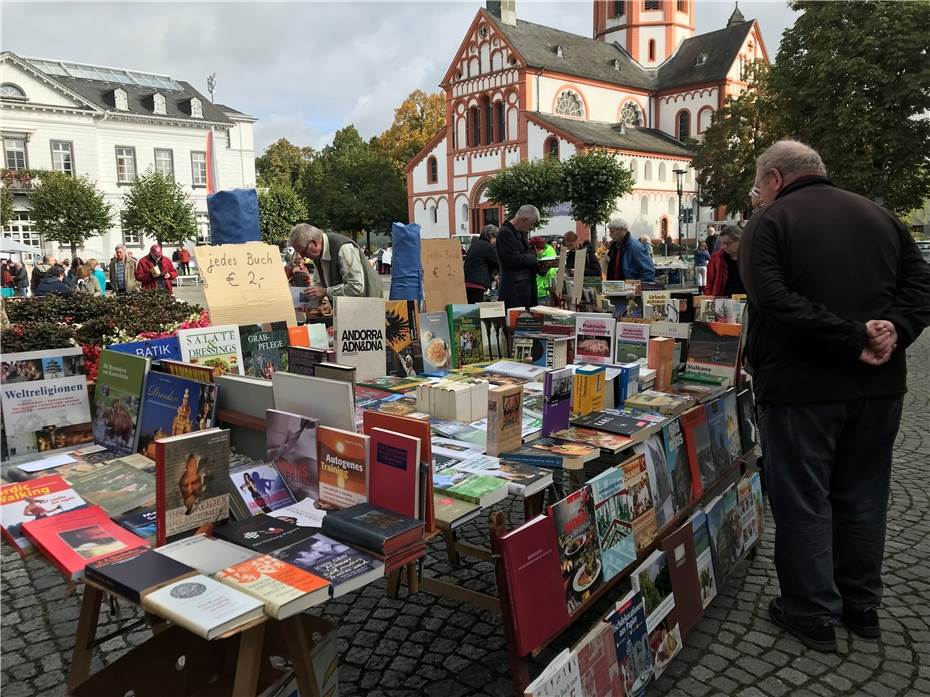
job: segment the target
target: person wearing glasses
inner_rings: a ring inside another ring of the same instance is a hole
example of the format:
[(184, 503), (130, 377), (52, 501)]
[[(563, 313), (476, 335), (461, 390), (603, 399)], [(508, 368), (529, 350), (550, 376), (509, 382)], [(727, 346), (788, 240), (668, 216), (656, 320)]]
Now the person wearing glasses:
[(505, 307), (524, 307), (528, 309), (538, 303), (536, 276), (538, 272), (545, 273), (548, 267), (543, 269), (535, 251), (529, 247), (528, 233), (538, 225), (540, 218), (539, 210), (534, 205), (523, 205), (517, 212), (515, 216), (501, 225), (498, 232), (496, 246), (500, 264), (500, 297), (505, 303)]
[(717, 243), (718, 248), (711, 256), (707, 267), (705, 295), (716, 297), (730, 297), (734, 294), (745, 294), (746, 290), (742, 281), (737, 263), (739, 255), (740, 241), (742, 231), (737, 225), (725, 225), (721, 231)]
[(356, 243), (348, 237), (332, 232), (325, 232), (307, 223), (299, 223), (292, 228), (287, 244), (294, 249), (299, 258), (311, 258), (315, 268), (313, 283), (307, 291), (308, 295), (317, 300), (327, 297), (331, 300), (336, 296), (373, 297), (383, 297), (383, 289), (381, 281)]
[(930, 323), (930, 270), (908, 228), (880, 204), (834, 186), (818, 153), (803, 143), (783, 139), (770, 147), (757, 159), (755, 179), (761, 205), (745, 229), (739, 263), (748, 293), (748, 330), (744, 356), (751, 368), (765, 463), (766, 487), (775, 524), (775, 563), (781, 593), (769, 605), (769, 619), (813, 650), (837, 652), (835, 625), (839, 621), (860, 638), (878, 640), (881, 634), (878, 610), (882, 602), (882, 573), (893, 449), (908, 386), (906, 350)]

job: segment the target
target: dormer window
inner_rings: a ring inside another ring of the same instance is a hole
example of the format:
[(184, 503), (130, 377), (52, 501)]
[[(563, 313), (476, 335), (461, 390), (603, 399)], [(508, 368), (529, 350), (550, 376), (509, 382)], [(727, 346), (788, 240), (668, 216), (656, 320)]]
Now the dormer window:
[(0, 87), (0, 96), (9, 98), (20, 99), (26, 99), (26, 94), (18, 85), (11, 83), (3, 83)]
[(563, 49), (561, 45), (556, 45), (553, 50), (556, 56), (560, 58), (564, 57), (563, 56)]
[(118, 88), (113, 91), (114, 99), (114, 104), (116, 109), (122, 111), (129, 111), (128, 102), (128, 96), (125, 90)]
[(190, 100), (191, 117), (195, 118), (203, 118), (202, 105), (200, 99), (195, 97)]
[(707, 55), (704, 53), (700, 53), (697, 57), (695, 63), (696, 67), (704, 65), (707, 59)]
[(159, 93), (155, 93), (153, 96), (153, 112), (156, 114), (166, 114), (166, 100), (163, 95)]

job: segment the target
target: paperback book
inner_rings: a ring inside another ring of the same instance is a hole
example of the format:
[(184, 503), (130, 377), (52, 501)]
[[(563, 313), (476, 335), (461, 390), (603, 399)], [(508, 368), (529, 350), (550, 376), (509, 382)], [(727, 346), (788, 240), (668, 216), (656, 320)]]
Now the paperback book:
[(171, 336), (160, 338), (107, 345), (107, 350), (130, 354), (155, 361), (168, 360), (181, 361), (180, 345), (177, 336)]
[(606, 620), (595, 624), (572, 650), (577, 655), (581, 685), (581, 696), (586, 697), (626, 697), (627, 693), (622, 682), (615, 646), (612, 626)]
[(273, 463), (289, 489), (297, 501), (307, 498), (315, 499), (319, 498), (317, 452), (317, 420), (292, 413), (273, 409), (268, 409), (265, 418), (268, 461)]
[(631, 445), (633, 440), (629, 437), (612, 434), (592, 429), (573, 426), (569, 428), (554, 432), (551, 437), (563, 440), (581, 444), (615, 453)]
[(0, 520), (2, 524), (3, 537), (22, 554), (31, 546), (31, 542), (22, 534), (21, 525), (26, 522), (48, 518), (57, 514), (83, 507), (87, 504), (60, 475), (48, 475), (31, 480), (0, 485)]
[(339, 597), (384, 577), (384, 563), (343, 543), (330, 538), (318, 532), (308, 538), (278, 551), (273, 556), (327, 581), (330, 585), (331, 597)]
[(487, 453), (493, 456), (520, 447), (522, 440), (522, 402), (523, 390), (522, 386), (498, 386), (488, 391)]
[(322, 521), (326, 514), (326, 510), (318, 509), (315, 504), (314, 500), (310, 498), (305, 498), (288, 506), (277, 509), (270, 514), (273, 517), (293, 524), (302, 527), (320, 528), (322, 525)]
[(639, 454), (630, 458), (619, 465), (623, 471), (633, 529), (633, 533), (637, 557), (653, 542), (657, 531), (656, 518), (652, 494), (650, 489), (647, 469), (644, 456)]
[(385, 333), (385, 301), (381, 298), (337, 296), (335, 300), (334, 331), (334, 346), (337, 364), (355, 366), (359, 382), (384, 375), (386, 342)]
[(663, 417), (645, 412), (637, 412), (633, 410), (623, 410), (607, 409), (592, 412), (572, 419), (573, 425), (589, 428), (627, 437), (632, 437), (662, 421)]
[(239, 326), (243, 358), (244, 372), (246, 376), (270, 379), (272, 373), (281, 370), (288, 370), (288, 350), (289, 340), (287, 321), (279, 321), (270, 323), (245, 325)]
[(216, 580), (221, 582), (256, 598), (264, 603), (265, 612), (276, 619), (284, 619), (321, 603), (329, 598), (330, 592), (328, 581), (279, 559), (263, 554), (218, 572), (215, 576)]
[(645, 323), (621, 322), (616, 324), (616, 339), (615, 362), (620, 363), (639, 361), (647, 359), (648, 346), (650, 335), (650, 325)]
[(646, 623), (646, 616), (641, 594), (632, 590), (628, 595), (618, 602), (615, 609), (606, 619), (612, 627), (617, 660), (626, 695), (639, 695), (644, 693), (645, 688), (653, 677), (653, 660)]
[(178, 334), (183, 360), (189, 363), (211, 367), (215, 376), (230, 374), (243, 375), (243, 360), (238, 325), (224, 325), (203, 328), (181, 329)]
[(758, 444), (759, 440), (758, 431), (756, 423), (754, 397), (751, 389), (745, 389), (737, 394), (737, 400), (739, 427), (739, 432), (741, 448), (743, 453), (748, 453)]
[(385, 302), (386, 348), (386, 365), (387, 375), (405, 377), (419, 374), (424, 371), (424, 365), (416, 300), (390, 300)]
[(644, 456), (646, 464), (656, 517), (656, 525), (660, 530), (675, 517), (673, 486), (666, 459), (664, 445), (661, 433), (656, 433), (646, 441), (635, 446), (633, 451)]
[(317, 430), (319, 498), (321, 504), (344, 508), (368, 501), (369, 481), (369, 453), (370, 437), (350, 431), (320, 425)]
[(129, 454), (136, 451), (139, 437), (139, 421), (143, 390), (150, 365), (150, 359), (133, 354), (102, 349), (100, 353), (94, 396), (95, 413), (93, 423), (94, 440), (116, 454)]
[(210, 576), (223, 569), (255, 556), (257, 552), (225, 540), (198, 534), (193, 536), (180, 539), (174, 542), (158, 547), (156, 551), (177, 561), (196, 569), (201, 573)]
[(717, 594), (717, 585), (707, 516), (703, 509), (699, 509), (688, 519), (692, 529), (694, 550), (701, 597), (702, 609), (706, 609)]
[(597, 458), (600, 454), (599, 448), (572, 442), (567, 442), (544, 436), (522, 446), (519, 449), (500, 454), (502, 459), (519, 462), (550, 469), (581, 469), (584, 463)]
[(551, 473), (534, 466), (513, 461), (509, 461), (491, 456), (479, 454), (471, 456), (452, 466), (459, 471), (502, 479), (506, 481), (508, 486), (508, 492), (522, 498), (527, 498), (549, 487), (553, 480)]
[(483, 348), (481, 330), (480, 308), (473, 304), (451, 304), (447, 306), (448, 319), (451, 335), (452, 359), (452, 367), (456, 368), (483, 360)]
[(199, 382), (173, 375), (151, 371), (147, 378), (142, 402), (137, 451), (151, 459), (155, 458), (156, 440), (167, 437), (187, 434), (213, 427), (217, 405), (217, 385)]
[(509, 358), (512, 353), (506, 325), (506, 310), (503, 300), (494, 302), (484, 302), (478, 303), (482, 340), (482, 352), (484, 360), (499, 360)]
[(616, 322), (611, 316), (604, 313), (576, 315), (576, 341), (575, 360), (580, 363), (592, 363), (597, 364), (613, 362), (613, 350), (615, 326)]
[(480, 505), (460, 500), (437, 492), (434, 496), (434, 505), (436, 524), (441, 530), (455, 530), (478, 517), (481, 513), (482, 509)]
[(590, 480), (588, 484), (591, 490), (596, 528), (604, 569), (604, 580), (608, 581), (634, 563), (637, 557), (633, 534), (631, 513), (622, 470), (615, 467), (609, 467), (603, 472)]
[(423, 361), (423, 374), (430, 376), (442, 376), (447, 374), (452, 366), (451, 339), (448, 314), (444, 311), (438, 311), (419, 314), (421, 350)]
[(625, 407), (647, 410), (652, 410), (668, 416), (678, 415), (695, 404), (695, 400), (692, 396), (674, 394), (650, 389), (646, 389), (630, 396), (625, 403)]
[(524, 691), (524, 697), (569, 697), (580, 694), (581, 682), (577, 655), (567, 648), (554, 658), (543, 671)]
[(575, 369), (572, 393), (572, 415), (576, 417), (584, 415), (603, 408), (606, 391), (606, 375), (604, 366), (580, 365)]
[(277, 372), (272, 377), (274, 408), (307, 417), (317, 419), (319, 423), (350, 431), (355, 430), (354, 392), (351, 384), (345, 382), (283, 372)]
[(603, 566), (594, 519), (594, 512), (591, 488), (585, 486), (549, 507), (549, 514), (554, 520), (563, 580), (565, 602), (569, 614), (575, 614), (603, 581)]
[(253, 462), (229, 470), (230, 492), (230, 506), (237, 519), (251, 517), (260, 512), (269, 513), (294, 503), (294, 499), (283, 478), (273, 465), (261, 462)]
[(666, 290), (654, 291), (643, 290), (642, 294), (643, 308), (643, 315), (644, 319), (655, 321), (665, 321), (669, 319), (668, 305), (671, 300), (671, 292)]
[(745, 555), (758, 540), (761, 535), (761, 531), (752, 488), (752, 484), (749, 476), (743, 476), (737, 484), (737, 500), (741, 531), (740, 547), (742, 555)]

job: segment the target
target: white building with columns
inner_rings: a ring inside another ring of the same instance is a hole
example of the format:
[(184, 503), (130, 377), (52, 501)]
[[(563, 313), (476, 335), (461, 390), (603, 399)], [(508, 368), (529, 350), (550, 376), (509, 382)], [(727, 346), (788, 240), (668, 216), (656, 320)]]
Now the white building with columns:
[[(593, 0), (593, 38), (582, 36), (517, 19), (515, 0), (487, 1), (487, 7), (478, 10), (441, 83), (446, 97), (447, 125), (407, 164), (408, 218), (420, 224), (425, 238), (478, 232), (486, 224), (503, 223), (503, 209), (486, 199), (485, 190), (489, 178), (513, 163), (545, 157), (568, 158), (580, 149), (605, 148), (631, 169), (635, 182), (633, 191), (616, 202), (616, 213), (629, 221), (634, 234), (659, 240), (679, 238), (676, 170), (682, 170), (683, 207), (697, 208), (698, 189), (687, 140), (700, 138), (727, 97), (746, 89), (745, 70), (751, 62), (768, 60), (759, 25), (735, 9), (726, 27), (703, 35), (694, 35), (695, 0)], [(586, 238), (586, 227), (564, 214), (553, 216), (541, 234), (561, 234), (573, 229)], [(714, 219), (715, 211), (700, 209), (700, 220)]]
[[(48, 169), (93, 180), (113, 209), (113, 227), (102, 236), (89, 238), (77, 254), (109, 261), (115, 245), (122, 242), (139, 258), (154, 241), (122, 232), (119, 218), (123, 196), (138, 176), (150, 169), (173, 175), (193, 200), (201, 240), (209, 240), (206, 200), (206, 166), (207, 134), (212, 128), (214, 135), (218, 189), (255, 187), (253, 124), (257, 119), (224, 105), (212, 103), (188, 83), (164, 75), (120, 68), (109, 68), (53, 59), (24, 58), (8, 51), (0, 53), (0, 128), (4, 152), (2, 180), (14, 195), (14, 216), (2, 235), (35, 247), (40, 252), (59, 256), (59, 245), (42, 239), (31, 220), (29, 203), (30, 175)], [(70, 255), (70, 248), (61, 255)]]

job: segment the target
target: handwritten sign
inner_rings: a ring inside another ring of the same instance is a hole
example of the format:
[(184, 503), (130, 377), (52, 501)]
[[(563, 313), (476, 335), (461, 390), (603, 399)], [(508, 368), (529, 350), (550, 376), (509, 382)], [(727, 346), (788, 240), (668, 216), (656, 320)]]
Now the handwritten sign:
[(296, 325), (296, 317), (290, 291), (278, 247), (258, 242), (195, 247), (195, 255), (212, 325), (264, 323), (285, 320), (291, 326)]
[(459, 240), (451, 239), (421, 239), (421, 261), (424, 273), (423, 281), (425, 312), (444, 310), (447, 304), (467, 304), (461, 247)]

